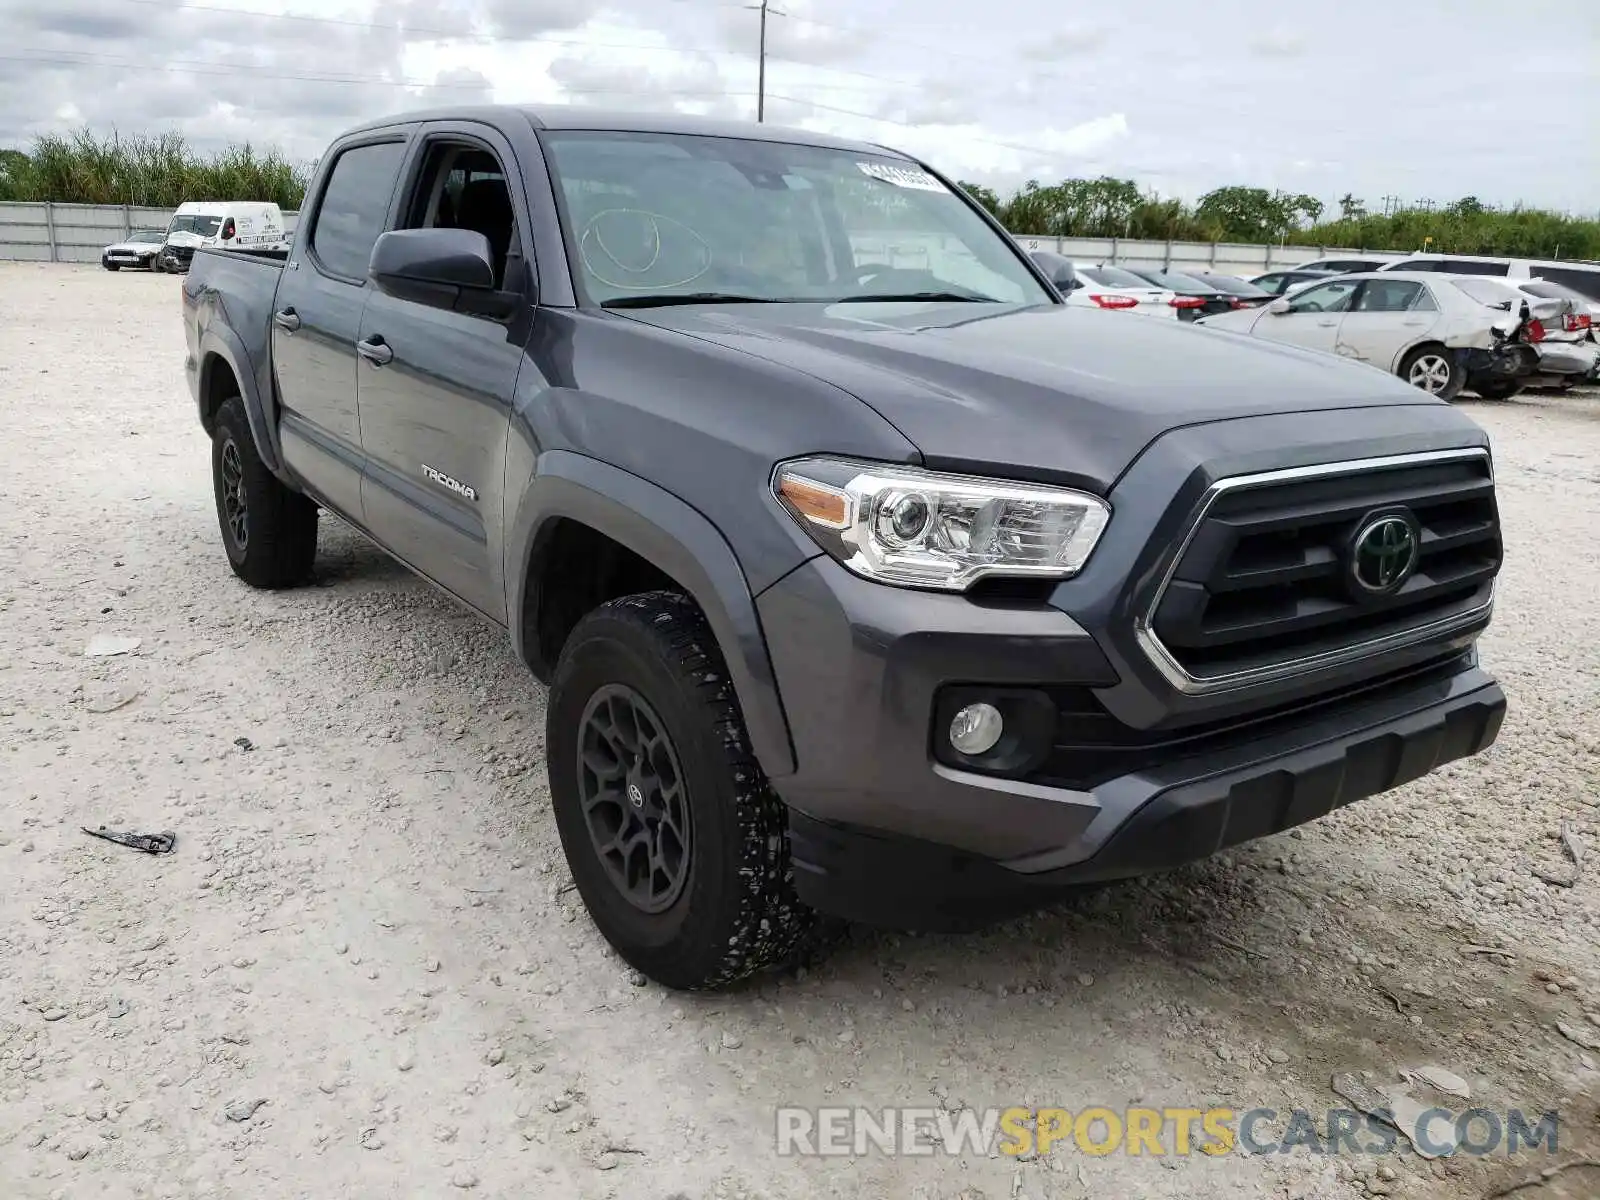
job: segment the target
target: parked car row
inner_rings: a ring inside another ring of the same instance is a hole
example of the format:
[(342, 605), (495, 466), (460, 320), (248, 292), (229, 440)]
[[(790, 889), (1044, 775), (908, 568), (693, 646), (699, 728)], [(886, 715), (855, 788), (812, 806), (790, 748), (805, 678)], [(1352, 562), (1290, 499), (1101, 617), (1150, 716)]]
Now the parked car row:
[(1387, 270), (1336, 275), (1278, 298), (1263, 307), (1202, 317), (1204, 326), (1336, 354), (1373, 365), (1446, 400), (1467, 388), (1488, 399), (1507, 398), (1530, 384), (1565, 386), (1600, 379), (1600, 349), (1595, 342), (1592, 315), (1574, 298), (1532, 296), (1508, 281), (1473, 276)]
[(189, 202), (179, 206), (165, 229), (134, 230), (126, 240), (104, 247), (100, 261), (103, 268), (114, 271), (126, 267), (181, 273), (187, 270), (196, 248), (201, 246), (259, 252), (284, 252), (288, 246), (281, 209), (275, 204), (240, 202)]
[(1567, 387), (1600, 380), (1600, 351), (1596, 331), (1600, 316), (1600, 265), (1468, 256), (1331, 257), (1245, 279), (1222, 273), (1075, 262), (1052, 251), (1029, 252), (1070, 304), (1168, 317), (1332, 353), (1376, 366), (1444, 399), (1468, 389), (1487, 399), (1506, 399), (1528, 386)]
[(1238, 278), (1210, 273), (1185, 273), (1148, 268), (1079, 263), (1050, 251), (1030, 251), (1030, 255), (1071, 305), (1088, 306), (1193, 321), (1204, 315), (1267, 303), (1271, 295)]

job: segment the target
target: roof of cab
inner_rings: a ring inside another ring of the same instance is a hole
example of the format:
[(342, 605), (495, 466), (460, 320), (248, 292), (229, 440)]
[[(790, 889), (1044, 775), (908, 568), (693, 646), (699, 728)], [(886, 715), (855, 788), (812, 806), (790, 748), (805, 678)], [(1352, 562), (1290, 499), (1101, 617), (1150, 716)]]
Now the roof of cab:
[(515, 114), (527, 120), (535, 129), (557, 131), (604, 131), (696, 135), (771, 141), (901, 157), (910, 157), (889, 147), (811, 131), (761, 123), (691, 116), (677, 113), (616, 110), (576, 105), (494, 105), (420, 110), (391, 114), (350, 129), (342, 136), (404, 124), (428, 121), (464, 120), (500, 124)]

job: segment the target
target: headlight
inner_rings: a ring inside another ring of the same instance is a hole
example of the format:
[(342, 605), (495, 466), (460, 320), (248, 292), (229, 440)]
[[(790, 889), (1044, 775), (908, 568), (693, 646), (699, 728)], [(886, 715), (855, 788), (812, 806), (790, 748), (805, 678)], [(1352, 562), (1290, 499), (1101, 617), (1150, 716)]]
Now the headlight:
[(889, 584), (960, 591), (984, 576), (1067, 578), (1081, 570), (1110, 518), (1109, 505), (1095, 496), (1065, 488), (1021, 484), (886, 465), (811, 458), (779, 465), (772, 484), (778, 500), (829, 553), (859, 575)]

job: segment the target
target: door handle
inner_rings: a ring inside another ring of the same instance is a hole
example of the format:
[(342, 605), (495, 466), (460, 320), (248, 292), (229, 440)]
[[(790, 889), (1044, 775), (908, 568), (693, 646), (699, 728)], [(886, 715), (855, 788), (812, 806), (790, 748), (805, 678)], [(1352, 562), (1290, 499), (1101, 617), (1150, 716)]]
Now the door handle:
[(391, 361), (394, 355), (393, 351), (378, 334), (356, 344), (357, 352), (375, 366), (381, 366)]
[(1319, 320), (1317, 325), (1324, 327), (1331, 327), (1335, 326), (1339, 323), (1334, 320)]
[(287, 332), (294, 332), (300, 328), (301, 320), (293, 308), (286, 308), (275, 313), (273, 318), (276, 325)]

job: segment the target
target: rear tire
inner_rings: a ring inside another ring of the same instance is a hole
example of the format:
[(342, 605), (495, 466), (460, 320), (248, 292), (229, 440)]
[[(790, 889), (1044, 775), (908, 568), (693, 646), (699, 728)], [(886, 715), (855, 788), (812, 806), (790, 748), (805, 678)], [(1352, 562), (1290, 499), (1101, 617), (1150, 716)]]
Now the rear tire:
[(287, 487), (269, 472), (257, 452), (242, 400), (236, 396), (224, 401), (214, 423), (212, 464), (217, 511), (226, 553), (234, 573), (253, 587), (265, 589), (287, 588), (305, 582), (311, 574), (317, 543), (318, 505)]
[(546, 739), (551, 795), (561, 841), (579, 893), (600, 932), (630, 966), (670, 989), (719, 988), (813, 949), (815, 932), (826, 925), (794, 895), (784, 808), (754, 758), (722, 656), (700, 610), (683, 595), (652, 591), (609, 601), (582, 618), (563, 646), (548, 700)]
[(1472, 386), (1472, 390), (1483, 399), (1496, 401), (1509, 399), (1520, 393), (1523, 389), (1523, 385), (1519, 381), (1495, 380)]
[(1466, 372), (1457, 358), (1444, 347), (1436, 345), (1424, 345), (1414, 349), (1404, 357), (1397, 372), (1402, 380), (1446, 401), (1453, 400), (1465, 386)]

